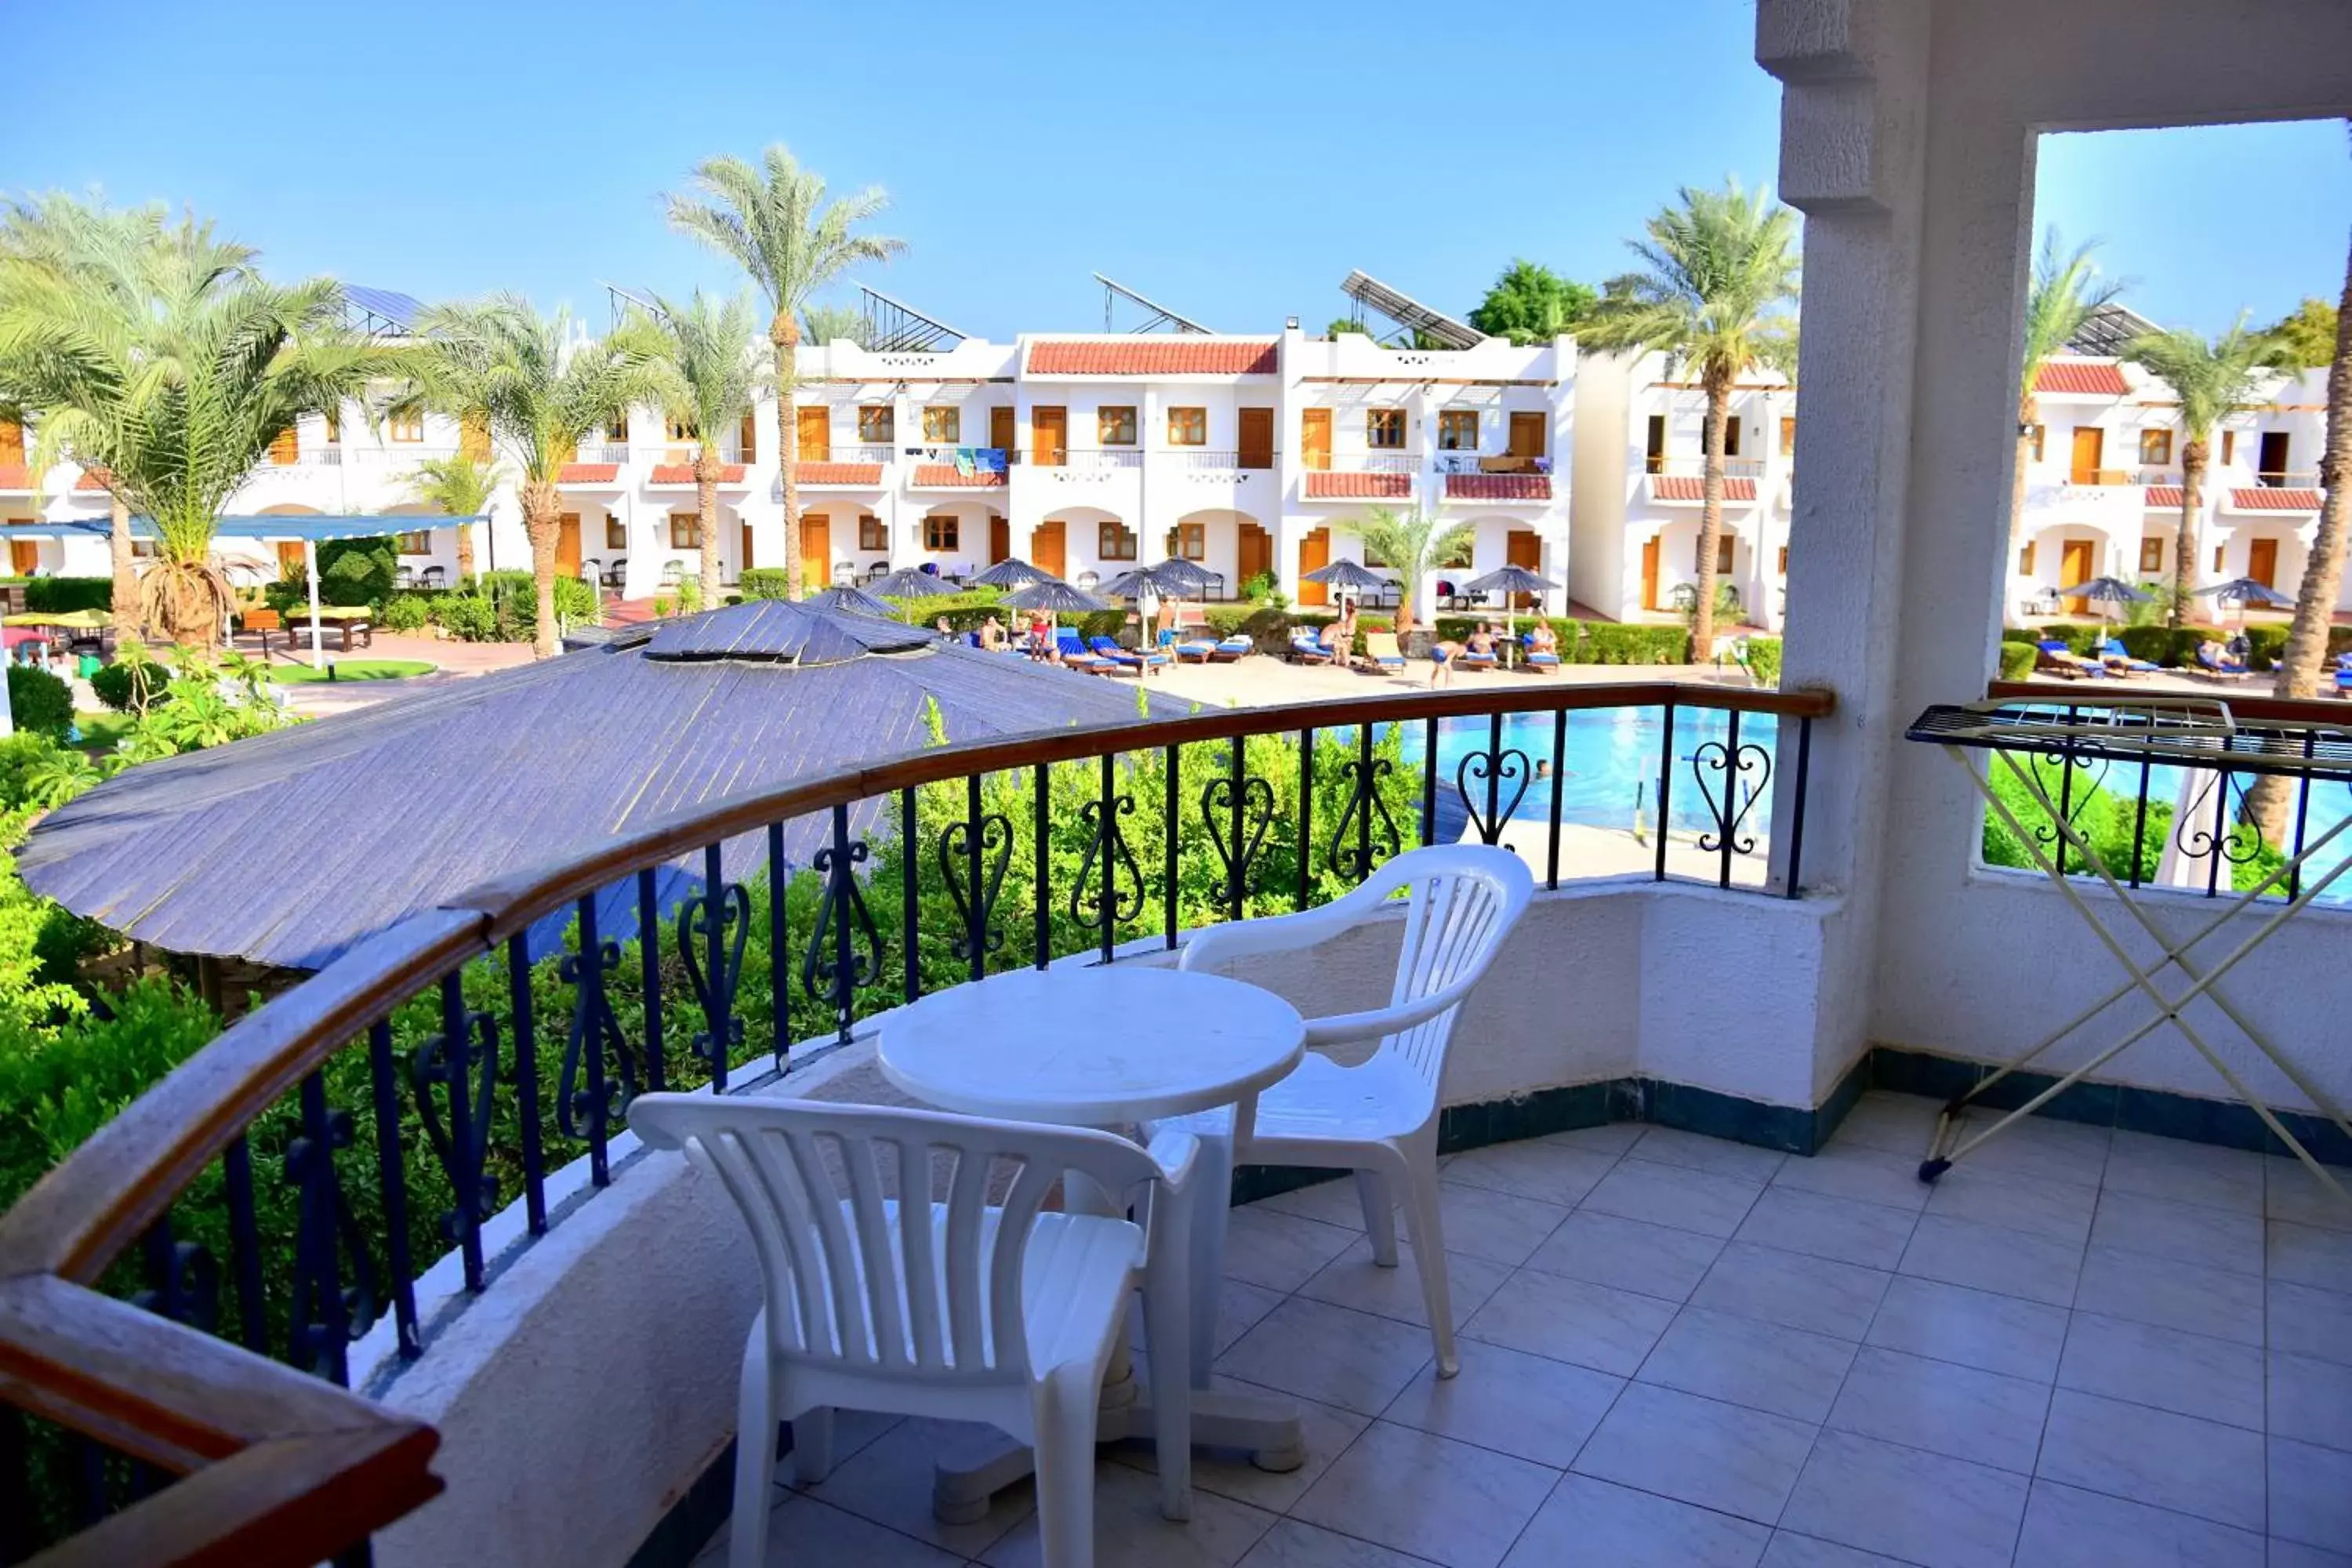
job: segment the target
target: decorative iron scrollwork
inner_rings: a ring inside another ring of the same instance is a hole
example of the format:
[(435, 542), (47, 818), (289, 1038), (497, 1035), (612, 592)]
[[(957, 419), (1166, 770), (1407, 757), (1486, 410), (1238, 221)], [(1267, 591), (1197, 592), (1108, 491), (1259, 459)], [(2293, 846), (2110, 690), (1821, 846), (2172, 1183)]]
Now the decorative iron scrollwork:
[[(1762, 795), (1773, 764), (1768, 748), (1752, 742), (1732, 747), (1724, 742), (1708, 741), (1695, 748), (1691, 758), (1694, 776), (1716, 827), (1699, 834), (1696, 847), (1704, 853), (1717, 853), (1727, 847), (1736, 854), (1752, 852), (1757, 842), (1753, 833), (1742, 837), (1738, 830)], [(1720, 790), (1710, 784), (1710, 774), (1719, 778)]]
[[(2036, 774), (2033, 781), (2061, 807), (2066, 826), (2079, 830), (2082, 814), (2091, 800), (2103, 789), (2113, 765), (2111, 759), (2087, 757), (2071, 747), (2054, 747), (2025, 764)], [(2038, 846), (2048, 847), (2059, 843), (2058, 824), (2037, 813), (2032, 816), (2032, 837)], [(2044, 772), (2041, 764), (2045, 761), (2054, 763), (2054, 774)]]
[(1270, 781), (1260, 775), (1236, 780), (1229, 774), (1219, 774), (1207, 781), (1201, 796), (1202, 816), (1209, 837), (1224, 870), (1220, 900), (1237, 910), (1249, 887), (1249, 871), (1269, 833), (1275, 815), (1275, 795)]
[[(1484, 750), (1466, 752), (1457, 769), (1456, 784), (1470, 821), (1484, 845), (1497, 844), (1503, 826), (1511, 820), (1528, 788), (1533, 771), (1527, 752), (1514, 748)], [(1516, 784), (1507, 802), (1500, 797), (1503, 787)]]
[[(941, 835), (938, 853), (943, 879), (957, 914), (959, 931), (950, 949), (959, 962), (971, 963), (979, 953), (992, 953), (1003, 946), (1003, 932), (992, 923), (1009, 862), (1013, 835), (1009, 819), (1003, 813), (987, 813), (973, 820), (960, 819), (950, 824)], [(977, 867), (977, 886), (969, 886), (968, 869)]]
[[(1079, 809), (1079, 821), (1087, 833), (1087, 843), (1072, 889), (1069, 906), (1073, 921), (1101, 934), (1106, 944), (1115, 926), (1139, 918), (1143, 901), (1143, 878), (1119, 824), (1135, 810), (1132, 796), (1121, 793), (1086, 802)], [(1097, 880), (1099, 865), (1099, 887), (1090, 894), (1087, 886)], [(1128, 885), (1121, 887), (1120, 867), (1124, 867)]]
[[(2214, 853), (2223, 864), (2237, 867), (2254, 863), (2264, 852), (2265, 839), (2259, 819), (2247, 809), (2250, 787), (2243, 774), (2207, 772), (2188, 810), (2181, 812), (2173, 837), (2181, 855), (2197, 859)], [(2217, 819), (2221, 829), (2217, 836), (2211, 825)], [(2218, 812), (2214, 806), (2216, 790), (2220, 791)]]
[(446, 1241), (469, 1242), (499, 1205), (499, 1183), (485, 1168), (498, 1079), (499, 1035), (497, 1021), (488, 1012), (466, 1010), (461, 1005), (446, 1011), (456, 1026), (423, 1042), (413, 1054), (410, 1066), (412, 1097), (433, 1152), (451, 1182), (456, 1202), (441, 1217), (439, 1228)]
[(880, 939), (853, 868), (868, 859), (868, 847), (863, 839), (846, 842), (837, 834), (835, 843), (814, 852), (811, 866), (824, 879), (824, 890), (817, 921), (803, 955), (800, 977), (806, 995), (832, 1005), (842, 1028), (846, 1031), (856, 988), (874, 982), (880, 970)]
[(367, 1242), (341, 1196), (334, 1164), (334, 1152), (352, 1145), (353, 1125), (349, 1112), (327, 1108), (323, 1087), (314, 1082), (304, 1089), (303, 1131), (289, 1142), (284, 1154), (284, 1177), (299, 1194), (289, 1333), (289, 1362), (338, 1383), (345, 1380), (344, 1347), (362, 1336), (378, 1313), (375, 1272)]
[[(566, 954), (558, 964), (559, 978), (574, 988), (574, 1007), (562, 1066), (555, 1110), (559, 1130), (567, 1137), (586, 1141), (605, 1133), (643, 1088), (640, 1054), (625, 1042), (612, 1006), (606, 979), (623, 962), (618, 942), (596, 941), (591, 950)], [(604, 1079), (601, 1094), (593, 1086), (598, 1079), (590, 1051), (613, 1063), (613, 1076)]]
[(150, 1285), (131, 1297), (133, 1305), (209, 1334), (219, 1331), (221, 1301), (221, 1268), (215, 1257), (203, 1244), (173, 1238), (166, 1220), (149, 1237), (146, 1258)]
[[(1350, 789), (1334, 834), (1329, 862), (1336, 874), (1353, 881), (1362, 881), (1381, 861), (1402, 851), (1402, 837), (1378, 786), (1393, 771), (1391, 759), (1364, 754), (1340, 764), (1339, 774)], [(1375, 857), (1372, 847), (1379, 842), (1386, 842), (1386, 854)]]
[[(721, 882), (707, 873), (703, 891), (685, 900), (679, 911), (677, 944), (689, 982), (704, 1017), (704, 1027), (695, 1035), (689, 1046), (695, 1057), (717, 1068), (723, 1067), (745, 1039), (744, 1021), (733, 1014), (751, 915), (750, 894), (740, 882)], [(814, 858), (818, 870), (824, 869), (825, 853)]]

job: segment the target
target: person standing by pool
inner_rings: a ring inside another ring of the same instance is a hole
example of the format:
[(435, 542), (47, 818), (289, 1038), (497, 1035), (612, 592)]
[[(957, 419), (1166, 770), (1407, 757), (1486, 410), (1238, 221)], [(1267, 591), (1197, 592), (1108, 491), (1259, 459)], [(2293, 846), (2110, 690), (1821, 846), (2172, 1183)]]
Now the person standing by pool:
[(1337, 622), (1330, 647), (1334, 661), (1339, 668), (1352, 668), (1354, 647), (1357, 636), (1357, 600), (1352, 595), (1342, 599), (1340, 614)]
[(1433, 663), (1428, 684), (1433, 689), (1443, 686), (1450, 687), (1452, 659), (1462, 651), (1461, 644), (1449, 640), (1441, 640), (1433, 645), (1430, 655)]

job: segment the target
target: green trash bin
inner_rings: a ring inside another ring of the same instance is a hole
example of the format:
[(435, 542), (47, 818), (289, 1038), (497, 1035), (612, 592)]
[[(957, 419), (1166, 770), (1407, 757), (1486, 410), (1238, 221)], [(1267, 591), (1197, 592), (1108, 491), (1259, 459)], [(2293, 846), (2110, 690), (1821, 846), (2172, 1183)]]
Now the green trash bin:
[(78, 672), (80, 678), (86, 680), (91, 678), (101, 667), (102, 660), (95, 654), (85, 653), (79, 656), (78, 662)]

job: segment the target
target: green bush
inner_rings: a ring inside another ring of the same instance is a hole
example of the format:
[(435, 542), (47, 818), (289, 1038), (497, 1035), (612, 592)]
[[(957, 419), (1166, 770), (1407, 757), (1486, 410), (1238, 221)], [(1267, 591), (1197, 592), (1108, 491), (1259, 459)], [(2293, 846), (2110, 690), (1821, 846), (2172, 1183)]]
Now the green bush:
[(103, 666), (89, 677), (89, 682), (100, 701), (110, 710), (124, 712), (161, 689), (165, 677), (152, 660), (124, 660)]
[(60, 612), (111, 608), (111, 579), (107, 577), (37, 577), (26, 579), (10, 579), (25, 587), (26, 611)]
[(382, 606), (394, 594), (397, 579), (398, 560), (395, 541), (389, 537), (326, 541), (317, 547), (322, 605)]
[(2249, 668), (2259, 672), (2272, 669), (2284, 654), (2290, 629), (2288, 625), (2282, 623), (2264, 623), (2248, 626), (2245, 630), (2251, 647), (2248, 658)]
[(2005, 680), (2024, 680), (2031, 678), (2036, 660), (2038, 650), (2034, 644), (2004, 639), (1999, 647), (1999, 679)]
[(469, 594), (446, 595), (429, 608), (433, 619), (453, 637), (468, 641), (493, 641), (498, 614), (489, 599)]
[(423, 629), (431, 620), (431, 607), (425, 595), (411, 592), (395, 592), (379, 607), (378, 621), (383, 629), (394, 632), (414, 632)]
[(72, 691), (65, 680), (36, 667), (11, 662), (7, 670), (8, 696), (16, 729), (64, 740), (73, 724)]
[(1744, 639), (1740, 661), (1759, 687), (1777, 689), (1780, 684), (1783, 648), (1782, 641), (1780, 637), (1750, 637)]
[[(2118, 880), (2126, 879), (2131, 868), (2137, 808), (2136, 796), (2108, 793), (2078, 770), (2064, 796), (2074, 826)], [(2049, 834), (2051, 818), (2005, 762), (1995, 759), (1990, 775), (1994, 794), (2031, 833)], [(1982, 858), (1987, 865), (2024, 868), (2034, 865), (2024, 845), (1997, 814), (1988, 809), (1983, 831)], [(2167, 840), (2172, 812), (2171, 803), (2151, 799), (2139, 845), (2138, 873), (2142, 880), (2153, 879)], [(2062, 766), (2056, 759), (2034, 758), (2031, 763), (2037, 782), (2053, 802), (2060, 800)], [(2039, 846), (2044, 855), (2054, 856), (2054, 836)], [(2069, 869), (2079, 862), (2079, 856), (2069, 852)]]
[(2206, 640), (2226, 641), (2230, 634), (2215, 626), (2193, 626), (2174, 628), (2158, 626), (2126, 626), (2117, 635), (2126, 652), (2134, 658), (2174, 668), (2193, 666), (2196, 648)]
[[(523, 570), (480, 574), (465, 592), (424, 595), (429, 616), (452, 636), (468, 641), (530, 642), (535, 637), (536, 594), (532, 574)], [(603, 598), (593, 584), (574, 577), (558, 576), (553, 584), (559, 619), (566, 628), (597, 623), (601, 619)]]
[[(1556, 633), (1560, 631), (1563, 662), (1610, 665), (1665, 665), (1685, 663), (1689, 634), (1681, 626), (1594, 622), (1591, 623), (1554, 622)], [(1565, 627), (1575, 626), (1579, 634), (1571, 658)]]
[(746, 600), (762, 599), (780, 600), (788, 598), (789, 571), (783, 568), (746, 568), (740, 573), (739, 584), (741, 596)]

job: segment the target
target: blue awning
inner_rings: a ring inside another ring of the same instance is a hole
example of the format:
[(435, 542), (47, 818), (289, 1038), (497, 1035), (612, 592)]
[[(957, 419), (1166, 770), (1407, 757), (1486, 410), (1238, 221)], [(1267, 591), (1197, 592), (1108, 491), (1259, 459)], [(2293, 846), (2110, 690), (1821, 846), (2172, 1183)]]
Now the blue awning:
[[(490, 521), (487, 515), (402, 514), (398, 515), (279, 515), (225, 516), (215, 521), (215, 537), (260, 541), (314, 542), (389, 536), (404, 531)], [(0, 525), (0, 538), (41, 538), (108, 537), (110, 522), (102, 518)], [(130, 524), (134, 538), (152, 539), (155, 531), (148, 519), (134, 517)]]

